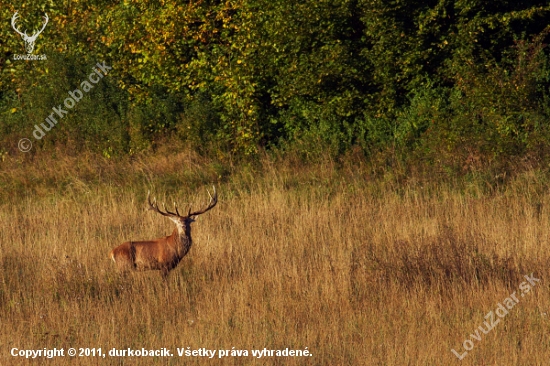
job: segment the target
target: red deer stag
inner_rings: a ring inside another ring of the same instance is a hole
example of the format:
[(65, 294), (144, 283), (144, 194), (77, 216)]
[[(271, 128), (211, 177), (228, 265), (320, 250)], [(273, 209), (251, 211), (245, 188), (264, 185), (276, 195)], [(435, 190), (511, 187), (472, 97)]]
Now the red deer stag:
[(176, 227), (171, 235), (166, 237), (148, 241), (134, 241), (126, 242), (115, 248), (110, 253), (110, 257), (115, 263), (120, 271), (126, 272), (130, 270), (140, 271), (153, 270), (160, 270), (163, 278), (166, 279), (169, 271), (175, 268), (182, 259), (188, 252), (192, 244), (191, 231), (191, 223), (195, 221), (195, 217), (212, 209), (217, 203), (217, 193), (214, 186), (214, 192), (212, 197), (209, 191), (210, 201), (206, 208), (192, 213), (189, 207), (188, 215), (181, 216), (176, 205), (174, 202), (175, 213), (167, 210), (163, 203), (165, 213), (159, 209), (155, 199), (152, 203), (149, 191), (148, 196), (149, 209), (157, 212), (162, 215), (167, 217), (175, 223)]

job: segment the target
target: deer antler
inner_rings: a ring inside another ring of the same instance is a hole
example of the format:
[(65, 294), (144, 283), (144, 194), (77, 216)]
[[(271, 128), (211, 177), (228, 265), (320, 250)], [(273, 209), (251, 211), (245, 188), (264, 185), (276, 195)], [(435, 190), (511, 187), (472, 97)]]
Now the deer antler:
[(25, 30), (25, 33), (23, 33), (17, 29), (15, 23), (18, 17), (19, 17), (18, 12), (15, 12), (15, 13), (12, 18), (11, 23), (13, 29), (24, 38), (24, 39), (28, 37)]
[(177, 209), (177, 207), (175, 203), (174, 204), (176, 211), (176, 213), (173, 213), (167, 210), (165, 205), (163, 202), (164, 211), (166, 212), (162, 212), (158, 207), (158, 205), (155, 198), (153, 202), (151, 202), (150, 191), (148, 191), (148, 195), (147, 199), (149, 204), (149, 209), (155, 211), (160, 214), (164, 216), (173, 217), (182, 217), (179, 213)]
[(214, 207), (217, 204), (218, 198), (215, 186), (213, 186), (213, 189), (214, 195), (213, 197), (207, 189), (207, 191), (210, 197), (210, 201), (208, 205), (205, 209), (199, 211), (191, 212), (191, 208), (189, 208), (188, 215), (187, 214), (188, 217), (202, 214), (208, 211)]
[[(168, 211), (165, 204), (163, 203), (164, 212), (158, 208), (158, 204), (155, 199), (151, 202), (150, 192), (149, 190), (147, 198), (149, 205), (149, 209), (154, 211), (164, 216), (173, 217), (178, 217), (180, 218), (185, 217), (180, 214), (176, 203), (174, 202), (175, 213)], [(215, 186), (213, 186), (214, 195), (212, 196), (208, 190), (207, 190), (210, 200), (206, 208), (195, 212), (191, 212), (191, 208), (189, 208), (188, 213), (186, 217), (196, 216), (205, 213), (211, 209), (217, 204), (218, 198)]]
[(13, 15), (11, 23), (12, 27), (12, 28), (26, 40), (35, 40), (38, 36), (38, 35), (42, 33), (46, 26), (49, 20), (49, 18), (47, 14), (46, 13), (44, 17), (45, 21), (41, 29), (33, 34), (32, 36), (28, 36), (26, 32), (26, 29), (24, 33), (23, 33), (17, 29), (16, 24), (15, 26), (16, 21), (19, 17), (18, 12), (17, 12)]
[(35, 38), (41, 33), (42, 33), (48, 23), (49, 19), (48, 15), (45, 12), (44, 20), (45, 18), (45, 21), (42, 27), (38, 32), (34, 33), (32, 37), (30, 38)]

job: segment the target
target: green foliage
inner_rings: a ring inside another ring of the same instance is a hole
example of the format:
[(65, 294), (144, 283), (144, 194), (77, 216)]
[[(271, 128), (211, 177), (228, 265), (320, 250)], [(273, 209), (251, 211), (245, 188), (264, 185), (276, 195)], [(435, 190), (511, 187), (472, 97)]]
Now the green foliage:
[(62, 102), (61, 96), (74, 88), (97, 62), (105, 62), (114, 69), (38, 146), (71, 143), (102, 151), (106, 154), (133, 152), (153, 147), (156, 142), (173, 136), (199, 147), (211, 146), (243, 156), (256, 154), (260, 148), (294, 145), (309, 152), (328, 149), (336, 156), (358, 145), (367, 155), (385, 151), (400, 151), (406, 156), (416, 156), (447, 166), (460, 166), (466, 155), (478, 155), (491, 160), (531, 154), (550, 139), (545, 122), (549, 116), (548, 24), (550, 6), (543, 0), (527, 2), (464, 0), (397, 1), (373, 0), (331, 0), (311, 1), (263, 0), (193, 1), (184, 3), (174, 0), (127, 0), (115, 3), (92, 0), (38, 4), (25, 0), (16, 7), (0, 0), (0, 13), (5, 20), (19, 10), (21, 27), (35, 30), (43, 12), (47, 12), (51, 21), (38, 39), (35, 52), (48, 54), (48, 61), (15, 61), (11, 55), (23, 52), (21, 37), (8, 27), (0, 29), (0, 114), (2, 118), (0, 138), (14, 148), (14, 142), (47, 116), (52, 107)]

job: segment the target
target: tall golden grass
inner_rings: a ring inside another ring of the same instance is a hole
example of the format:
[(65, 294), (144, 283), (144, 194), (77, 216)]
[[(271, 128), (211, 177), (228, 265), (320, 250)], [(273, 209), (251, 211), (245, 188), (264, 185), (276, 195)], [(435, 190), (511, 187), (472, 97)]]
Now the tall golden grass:
[[(186, 364), (367, 365), (544, 365), (550, 357), (548, 279), (550, 197), (545, 177), (534, 172), (523, 173), (500, 189), (487, 188), (482, 181), (455, 185), (419, 181), (400, 184), (382, 180), (372, 181), (359, 163), (338, 164), (330, 160), (307, 166), (266, 158), (261, 164), (227, 168), (185, 151), (116, 162), (95, 157), (63, 157), (3, 162), (0, 184), (4, 187), (0, 209), (0, 364), (27, 364), (25, 359), (10, 356), (10, 349), (77, 348), (157, 349), (167, 347), (175, 354), (170, 358), (65, 358), (33, 360), (28, 363), (96, 365), (101, 364)], [(124, 241), (157, 238), (172, 232), (172, 222), (146, 209), (145, 194), (151, 187), (159, 198), (199, 206), (207, 200), (206, 188), (214, 182), (219, 193), (219, 205), (193, 223), (194, 247), (164, 283), (159, 272), (132, 273), (126, 277), (119, 276), (107, 255), (110, 249)], [(540, 281), (489, 334), (485, 334), (460, 362), (450, 349), (463, 353), (462, 343), (487, 319), (483, 317), (519, 287), (524, 275), (533, 273)], [(177, 356), (176, 348), (249, 350), (249, 357), (202, 358)], [(313, 356), (252, 358), (251, 349), (286, 349), (308, 349)]]

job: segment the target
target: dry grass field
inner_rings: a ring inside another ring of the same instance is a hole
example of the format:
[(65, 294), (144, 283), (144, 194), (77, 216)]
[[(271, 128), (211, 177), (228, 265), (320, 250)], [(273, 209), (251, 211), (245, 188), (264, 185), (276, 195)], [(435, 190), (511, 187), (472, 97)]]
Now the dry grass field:
[[(0, 364), (103, 365), (196, 364), (273, 365), (545, 365), (550, 357), (550, 301), (548, 296), (550, 245), (550, 195), (547, 177), (530, 171), (497, 188), (478, 182), (440, 185), (417, 181), (397, 184), (391, 178), (372, 181), (360, 163), (337, 164), (327, 159), (324, 163), (301, 167), (295, 163), (267, 159), (257, 167), (245, 166), (230, 171), (187, 152), (164, 157), (160, 155), (125, 161), (62, 157), (44, 157), (21, 162), (11, 158), (0, 163)], [(146, 208), (146, 191), (151, 188), (161, 201), (197, 208), (207, 202), (207, 189), (216, 184), (220, 203), (193, 223), (193, 248), (164, 283), (159, 272), (132, 273), (125, 277), (118, 275), (108, 257), (109, 250), (124, 241), (159, 238), (172, 232), (173, 223)], [(128, 349), (170, 349), (174, 357), (72, 357), (27, 359), (11, 356), (12, 349), (72, 348)], [(177, 347), (193, 350), (248, 350), (249, 356), (178, 357)], [(511, 296), (519, 299), (487, 334), (478, 330), (490, 321), (484, 317)], [(252, 350), (308, 349), (310, 357), (253, 357)], [(527, 294), (524, 274), (537, 277)], [(471, 348), (461, 361), (452, 351), (465, 353), (464, 345)]]

